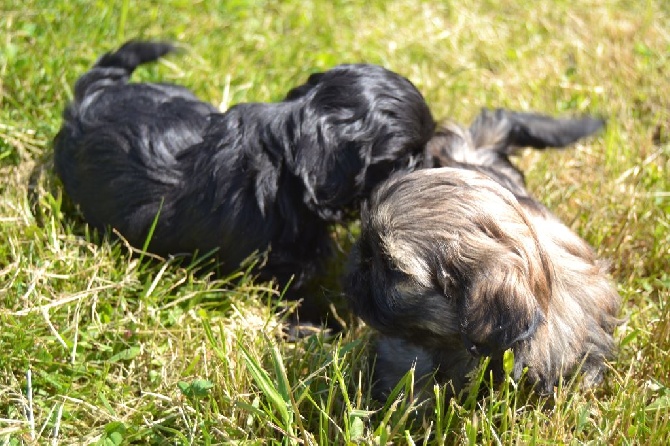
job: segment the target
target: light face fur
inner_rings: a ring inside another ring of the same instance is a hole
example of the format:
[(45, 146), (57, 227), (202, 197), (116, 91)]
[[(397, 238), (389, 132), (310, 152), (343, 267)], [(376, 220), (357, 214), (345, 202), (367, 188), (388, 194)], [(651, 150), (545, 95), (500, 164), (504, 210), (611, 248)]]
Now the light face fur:
[(361, 237), (352, 253), (345, 287), (355, 313), (381, 333), (376, 374), (381, 395), (409, 369), (389, 366), (394, 361), (407, 365), (411, 357), (416, 358), (418, 370), (435, 369), (439, 380), (450, 382), (457, 388), (465, 382), (465, 374), (477, 363), (471, 359), (483, 355), (492, 356), (494, 365), (505, 350), (511, 348), (515, 354), (515, 378), (528, 366), (528, 378), (543, 391), (549, 392), (560, 378), (581, 369), (586, 385), (600, 381), (606, 359), (612, 356), (614, 348), (613, 331), (617, 323), (620, 299), (612, 282), (608, 277), (606, 264), (597, 259), (592, 248), (553, 216), (547, 209), (527, 196), (516, 196), (490, 177), (477, 171), (460, 168), (434, 168), (391, 178), (374, 192), (362, 217)]
[(128, 80), (134, 69), (174, 50), (168, 43), (132, 41), (104, 56), (76, 82), (74, 101), (66, 108), (63, 125), (54, 142), (56, 170), (69, 196), (77, 203), (90, 225), (103, 231), (114, 228), (135, 247), (142, 247), (155, 220), (156, 224), (147, 250), (162, 255), (216, 252), (223, 274), (234, 270), (251, 254), (271, 250), (260, 272), (263, 278), (276, 278), (283, 288), (293, 277), (294, 290), (316, 273), (331, 250), (330, 225), (353, 217), (371, 189), (395, 171), (414, 168), (421, 164), (425, 146), (436, 126), (421, 94), (406, 78), (376, 65), (344, 65), (310, 76), (306, 83), (291, 90), (282, 102), (238, 104), (222, 114), (181, 86), (158, 83), (133, 83)]

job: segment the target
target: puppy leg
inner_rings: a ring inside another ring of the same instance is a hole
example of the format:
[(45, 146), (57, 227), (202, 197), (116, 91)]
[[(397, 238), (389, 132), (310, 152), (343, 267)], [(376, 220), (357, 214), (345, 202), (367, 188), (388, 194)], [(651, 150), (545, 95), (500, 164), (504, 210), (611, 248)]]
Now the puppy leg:
[(378, 401), (386, 401), (390, 393), (400, 380), (414, 367), (415, 388), (415, 400), (422, 401), (429, 398), (430, 384), (437, 383), (447, 386), (447, 396), (456, 396), (468, 383), (468, 374), (479, 364), (479, 358), (474, 357), (462, 348), (433, 350), (422, 347), (400, 338), (381, 336), (377, 343), (373, 395)]
[(420, 392), (431, 380), (436, 367), (433, 356), (428, 350), (399, 338), (381, 336), (377, 343), (376, 349), (377, 353), (374, 374), (373, 396), (379, 401), (386, 401), (393, 389), (402, 378), (414, 367), (415, 385), (416, 392)]

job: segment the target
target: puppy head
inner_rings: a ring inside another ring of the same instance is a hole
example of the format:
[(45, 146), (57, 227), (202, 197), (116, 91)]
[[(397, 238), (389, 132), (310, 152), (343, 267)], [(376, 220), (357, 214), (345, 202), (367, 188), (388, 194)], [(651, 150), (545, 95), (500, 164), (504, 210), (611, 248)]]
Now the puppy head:
[(397, 74), (378, 66), (361, 64), (340, 66), (326, 72), (312, 75), (306, 84), (289, 92), (286, 101), (301, 103), (295, 118), (300, 123), (290, 132), (297, 132), (290, 138), (296, 141), (289, 156), (293, 173), (300, 178), (305, 187), (304, 202), (326, 220), (339, 220), (344, 212), (356, 209), (360, 199), (366, 198), (374, 186), (387, 178), (394, 171), (412, 169), (422, 161), (424, 147), (434, 131), (435, 124), (425, 100), (411, 82)]
[(386, 334), (403, 338), (429, 348), (454, 348), (456, 343), (466, 347), (474, 354), (494, 354), (531, 335), (545, 317), (551, 293), (549, 262), (539, 243), (532, 225), (512, 194), (484, 175), (460, 169), (443, 168), (424, 170), (392, 178), (376, 190), (362, 216), (361, 236), (351, 256), (344, 287), (355, 312), (369, 324)]

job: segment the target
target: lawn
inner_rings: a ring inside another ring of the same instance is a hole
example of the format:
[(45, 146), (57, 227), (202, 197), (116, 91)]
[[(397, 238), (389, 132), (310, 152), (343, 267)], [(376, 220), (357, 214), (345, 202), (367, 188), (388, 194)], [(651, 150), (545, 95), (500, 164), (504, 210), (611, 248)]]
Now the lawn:
[[(185, 0), (149, 1), (0, 0), (0, 445), (137, 444), (669, 444), (670, 425), (670, 3), (663, 0), (582, 0), (320, 1)], [(207, 259), (189, 264), (138, 254), (123, 243), (91, 233), (53, 174), (51, 143), (75, 81), (101, 54), (137, 37), (173, 40), (186, 48), (183, 53), (138, 70), (133, 79), (180, 83), (223, 109), (242, 101), (276, 101), (310, 74), (344, 62), (379, 63), (408, 77), (421, 90), (437, 118), (469, 123), (482, 107), (503, 107), (562, 116), (592, 114), (608, 118), (606, 131), (563, 151), (524, 152), (518, 159), (533, 193), (608, 260), (623, 301), (618, 353), (603, 383), (591, 392), (565, 381), (550, 397), (539, 397), (511, 379), (490, 387), (485, 373), (473, 377), (473, 391), (459, 399), (445, 400), (443, 388), (432, 389), (435, 405), (416, 408), (409, 380), (390, 401), (376, 402), (370, 395), (372, 331), (352, 318), (339, 298), (338, 275), (358, 225), (333, 229), (342, 249), (329, 274), (311, 293), (332, 298), (346, 329), (337, 336), (322, 332), (290, 343), (282, 336), (285, 316), (292, 308), (282, 304), (274, 284), (257, 282), (244, 268), (227, 278), (214, 275)]]

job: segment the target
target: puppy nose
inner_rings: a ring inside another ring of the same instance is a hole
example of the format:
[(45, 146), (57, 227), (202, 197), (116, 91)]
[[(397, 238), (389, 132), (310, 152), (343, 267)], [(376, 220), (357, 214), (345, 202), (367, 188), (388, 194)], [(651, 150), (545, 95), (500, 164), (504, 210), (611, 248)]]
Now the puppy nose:
[(472, 356), (477, 357), (482, 356), (482, 353), (476, 344), (473, 343), (467, 336), (463, 335), (462, 337), (464, 345), (466, 349)]

